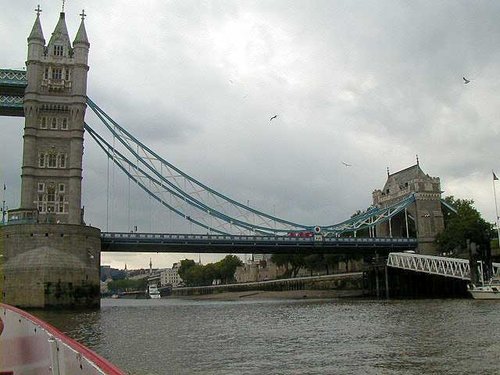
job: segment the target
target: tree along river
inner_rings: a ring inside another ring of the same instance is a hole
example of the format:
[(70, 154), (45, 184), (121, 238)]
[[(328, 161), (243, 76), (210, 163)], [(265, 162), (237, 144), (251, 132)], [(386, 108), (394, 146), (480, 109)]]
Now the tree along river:
[(395, 374), (500, 374), (500, 301), (452, 300), (254, 300), (218, 301), (170, 299), (152, 300), (120, 300), (103, 299), (101, 310), (84, 312), (66, 311), (35, 312), (37, 315), (105, 357), (130, 374)]

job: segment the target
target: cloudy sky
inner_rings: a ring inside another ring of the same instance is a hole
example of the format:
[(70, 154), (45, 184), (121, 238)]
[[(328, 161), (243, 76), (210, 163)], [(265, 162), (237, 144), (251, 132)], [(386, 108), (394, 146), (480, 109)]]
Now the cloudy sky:
[[(117, 121), (171, 163), (211, 187), (242, 202), (285, 219), (308, 224), (332, 224), (348, 218), (355, 211), (370, 206), (372, 190), (383, 187), (388, 167), (391, 173), (415, 164), (417, 153), (424, 172), (441, 178), (443, 194), (472, 200), (487, 221), (496, 221), (491, 170), (500, 173), (499, 152), (500, 107), (497, 96), (500, 91), (500, 2), (488, 1), (192, 1), (70, 0), (66, 2), (66, 20), (71, 39), (75, 36), (83, 7), (88, 15), (85, 21), (90, 46), (88, 95)], [(85, 145), (83, 188), (86, 222), (105, 230), (127, 231), (138, 225), (138, 231), (188, 231), (195, 230), (156, 205), (108, 164), (105, 156), (88, 136)], [(40, 2), (42, 27), (47, 42), (59, 17), (61, 1), (5, 1), (0, 12), (0, 68), (22, 69), (26, 58), (27, 39), (35, 18), (34, 7)], [(19, 205), (23, 118), (1, 117), (0, 178), (8, 186), (5, 199), (11, 209)], [(150, 254), (104, 254), (101, 262), (118, 267), (146, 267)], [(167, 267), (180, 258), (198, 258), (197, 254), (152, 254), (154, 267)], [(87, 120), (99, 133), (106, 133), (88, 110)], [(203, 255), (201, 260), (210, 261), (220, 257)], [(466, 86), (461, 77), (472, 80)]]

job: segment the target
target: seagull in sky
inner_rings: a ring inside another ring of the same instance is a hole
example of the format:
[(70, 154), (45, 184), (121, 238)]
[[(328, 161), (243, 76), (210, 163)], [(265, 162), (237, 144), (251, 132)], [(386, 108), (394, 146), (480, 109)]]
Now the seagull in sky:
[(464, 77), (463, 76), (464, 84), (466, 84), (470, 83), (470, 80), (469, 80)]
[(343, 161), (342, 160), (342, 164), (347, 167), (351, 167), (353, 165), (348, 163), (347, 163)]
[(269, 121), (273, 121), (272, 120), (277, 118), (279, 116), (276, 114), (270, 118)]

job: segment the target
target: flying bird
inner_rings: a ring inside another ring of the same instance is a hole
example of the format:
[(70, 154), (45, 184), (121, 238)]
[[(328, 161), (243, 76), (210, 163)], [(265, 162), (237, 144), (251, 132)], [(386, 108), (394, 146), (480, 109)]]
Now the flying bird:
[(277, 114), (273, 116), (268, 120), (271, 121), (272, 121), (272, 120), (277, 118), (279, 116)]
[(348, 163), (347, 163), (343, 161), (342, 160), (342, 164), (347, 167), (349, 167), (353, 165)]
[(469, 80), (464, 77), (463, 76), (464, 84), (466, 84), (470, 83), (470, 80)]

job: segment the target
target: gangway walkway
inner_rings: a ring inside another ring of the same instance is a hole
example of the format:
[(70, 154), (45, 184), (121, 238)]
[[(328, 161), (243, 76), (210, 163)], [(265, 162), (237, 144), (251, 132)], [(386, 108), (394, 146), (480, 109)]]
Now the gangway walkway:
[[(403, 269), (412, 271), (438, 275), (448, 277), (456, 278), (464, 280), (470, 280), (470, 267), (469, 260), (465, 259), (434, 256), (409, 253), (390, 253), (387, 262), (387, 266), (395, 268)], [(500, 275), (500, 263), (493, 263), (493, 275)]]

